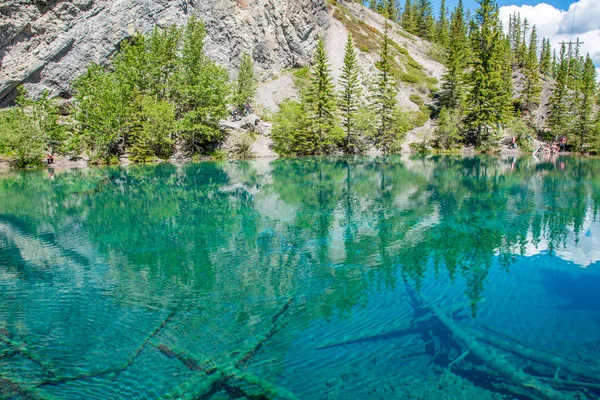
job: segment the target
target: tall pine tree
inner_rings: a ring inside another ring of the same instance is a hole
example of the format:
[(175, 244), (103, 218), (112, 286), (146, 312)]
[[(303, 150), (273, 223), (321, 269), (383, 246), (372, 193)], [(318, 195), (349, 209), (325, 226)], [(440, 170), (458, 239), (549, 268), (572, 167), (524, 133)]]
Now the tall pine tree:
[(535, 25), (534, 25), (531, 32), (529, 46), (523, 71), (525, 82), (525, 87), (522, 96), (522, 100), (523, 108), (527, 110), (532, 110), (538, 107), (540, 102), (541, 86), (539, 72), (539, 67), (537, 55), (537, 30)]
[(420, 37), (429, 40), (433, 39), (435, 32), (435, 26), (433, 14), (433, 9), (430, 0), (416, 0), (415, 10), (416, 34)]
[(340, 84), (341, 88), (339, 96), (339, 108), (341, 112), (342, 122), (345, 131), (344, 146), (346, 153), (356, 153), (358, 149), (358, 141), (355, 135), (356, 115), (359, 103), (359, 98), (361, 94), (360, 79), (360, 73), (353, 41), (349, 34), (345, 48), (344, 62), (340, 79)]
[(550, 101), (550, 106), (548, 124), (556, 141), (560, 135), (564, 135), (568, 136), (571, 116), (570, 112), (571, 104), (570, 94), (568, 88), (568, 81), (570, 57), (567, 51), (567, 46), (563, 43), (560, 50), (560, 54), (556, 69), (555, 78), (555, 82)]
[(440, 14), (439, 19), (437, 23), (436, 34), (436, 42), (445, 47), (448, 45), (449, 35), (449, 28), (447, 16), (448, 11), (445, 5), (445, 0), (441, 0), (440, 10)]
[(394, 113), (397, 105), (395, 85), (391, 70), (390, 40), (388, 35), (389, 25), (386, 23), (380, 56), (380, 60), (376, 64), (379, 74), (375, 90), (373, 107), (377, 118), (375, 143), (376, 147), (386, 154), (390, 152), (391, 147), (395, 140), (394, 119)]
[(595, 65), (588, 53), (585, 60), (580, 86), (581, 92), (581, 97), (577, 105), (578, 115), (578, 124), (579, 140), (577, 144), (579, 151), (584, 152), (586, 143), (594, 142), (592, 136), (594, 132), (593, 118), (594, 106), (596, 102), (597, 90), (596, 74)]
[(314, 65), (311, 75), (311, 79), (304, 99), (309, 120), (308, 129), (315, 143), (314, 149), (316, 154), (326, 154), (333, 148), (339, 138), (339, 130), (337, 126), (336, 109), (336, 94), (332, 76), (329, 67), (329, 61), (326, 53), (323, 39), (319, 37), (315, 54)]
[(465, 24), (463, 2), (460, 0), (452, 14), (450, 31), (449, 48), (446, 60), (446, 71), (442, 79), (442, 86), (440, 102), (441, 106), (450, 110), (457, 109), (462, 111), (466, 94), (465, 81), (465, 76), (468, 60), (467, 29)]
[(406, 0), (401, 19), (401, 24), (403, 29), (412, 34), (416, 34), (416, 25), (414, 7), (410, 0)]
[(473, 141), (478, 146), (487, 144), (492, 137), (490, 129), (494, 130), (504, 120), (510, 98), (507, 85), (502, 78), (504, 70), (502, 60), (505, 55), (498, 14), (498, 7), (495, 0), (477, 0), (479, 7), (476, 11), (471, 29), (472, 55), (472, 65), (469, 77), (470, 90), (467, 99), (467, 106), (466, 121), (474, 135)]
[(541, 74), (546, 77), (551, 76), (552, 62), (552, 58), (551, 47), (549, 39), (542, 38), (542, 49), (540, 55), (540, 67), (539, 69)]

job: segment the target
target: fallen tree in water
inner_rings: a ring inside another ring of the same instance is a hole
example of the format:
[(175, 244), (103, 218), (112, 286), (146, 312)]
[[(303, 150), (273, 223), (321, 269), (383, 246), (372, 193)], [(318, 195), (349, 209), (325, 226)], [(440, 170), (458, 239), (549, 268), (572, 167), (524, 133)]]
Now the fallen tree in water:
[(587, 384), (591, 387), (595, 384), (600, 384), (600, 369), (589, 366), (585, 366), (565, 358), (536, 349), (530, 348), (518, 343), (508, 341), (499, 337), (477, 331), (473, 329), (467, 330), (479, 341), (513, 354), (518, 357), (545, 365), (554, 369), (558, 372), (562, 371), (567, 372), (577, 378), (589, 380), (591, 384)]
[[(216, 366), (212, 360), (200, 361), (171, 348), (162, 343), (155, 345), (159, 350), (168, 356), (176, 359), (196, 374), (165, 397), (169, 399), (175, 398), (208, 399), (218, 391), (223, 390), (233, 396), (264, 400), (271, 399), (297, 400), (296, 396), (289, 391), (251, 373), (243, 370), (269, 339), (284, 327), (286, 323), (280, 324), (279, 320), (287, 313), (294, 300), (290, 299), (271, 319), (268, 329), (259, 341), (243, 353), (241, 357), (233, 361), (230, 366)], [(256, 394), (248, 393), (240, 387), (231, 384), (232, 379), (258, 389), (260, 393)]]
[(539, 398), (549, 400), (565, 400), (567, 397), (553, 388), (548, 384), (516, 368), (511, 364), (500, 354), (493, 347), (485, 347), (453, 321), (435, 305), (426, 303), (405, 281), (406, 289), (414, 308), (431, 311), (432, 318), (437, 319), (450, 333), (451, 338), (457, 343), (459, 347), (465, 349), (463, 353), (462, 358), (469, 354), (480, 362), (485, 365), (501, 377), (505, 379), (511, 384), (526, 392), (534, 395)]

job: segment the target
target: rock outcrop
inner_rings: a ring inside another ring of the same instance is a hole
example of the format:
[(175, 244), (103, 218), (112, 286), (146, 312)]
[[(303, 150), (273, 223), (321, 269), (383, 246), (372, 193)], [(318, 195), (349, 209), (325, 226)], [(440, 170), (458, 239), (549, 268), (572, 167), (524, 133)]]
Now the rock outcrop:
[(276, 75), (283, 69), (307, 64), (311, 58), (317, 35), (329, 26), (330, 18), (324, 0), (3, 0), (0, 6), (0, 103), (10, 102), (17, 86), (23, 82), (34, 97), (46, 89), (53, 96), (70, 97), (71, 82), (83, 73), (90, 63), (105, 63), (118, 48), (121, 42), (137, 32), (146, 32), (157, 26), (184, 23), (193, 12), (206, 23), (207, 33), (206, 53), (214, 60), (229, 68), (233, 75), (243, 52), (251, 54), (263, 78)]

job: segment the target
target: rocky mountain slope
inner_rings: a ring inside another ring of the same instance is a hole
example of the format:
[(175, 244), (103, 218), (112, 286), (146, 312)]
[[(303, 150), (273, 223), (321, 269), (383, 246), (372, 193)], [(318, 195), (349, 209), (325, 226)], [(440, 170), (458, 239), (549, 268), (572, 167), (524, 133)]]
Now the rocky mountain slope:
[(83, 73), (91, 62), (105, 63), (118, 47), (121, 42), (136, 32), (146, 32), (157, 26), (172, 24), (183, 24), (193, 12), (206, 23), (207, 33), (206, 51), (210, 57), (234, 71), (243, 51), (251, 54), (263, 78), (276, 75), (285, 68), (306, 65), (311, 58), (317, 35), (331, 25), (330, 13), (322, 0), (3, 0), (0, 6), (0, 103), (10, 102), (16, 87), (23, 82), (33, 96), (47, 90), (54, 96), (68, 97), (72, 80)]
[[(378, 71), (375, 66), (383, 37), (385, 18), (355, 2), (340, 0), (333, 2), (322, 0), (48, 0), (6, 0), (0, 6), (0, 106), (10, 104), (14, 98), (16, 87), (22, 83), (31, 95), (36, 96), (47, 90), (52, 96), (70, 98), (72, 81), (82, 74), (91, 63), (106, 63), (118, 48), (121, 42), (137, 32), (147, 32), (157, 26), (185, 23), (192, 12), (205, 22), (207, 31), (206, 53), (211, 58), (228, 69), (234, 78), (242, 54), (246, 52), (252, 55), (261, 82), (256, 102), (260, 111), (275, 112), (284, 99), (297, 96), (292, 69), (310, 64), (318, 35), (324, 36), (333, 74), (337, 80), (341, 72), (347, 35), (351, 32), (356, 45), (364, 88), (368, 88), (373, 82)], [(392, 40), (393, 70), (398, 82), (398, 101), (405, 110), (417, 113), (432, 101), (429, 94), (438, 84), (444, 71), (435, 46), (405, 32), (397, 24), (392, 24), (388, 34)], [(274, 156), (269, 147), (270, 124), (261, 125), (260, 147), (253, 152), (259, 156)], [(432, 131), (431, 122), (425, 116), (424, 125), (410, 133), (405, 146)], [(363, 101), (368, 101), (368, 90), (364, 90)], [(238, 133), (246, 131), (229, 127)]]

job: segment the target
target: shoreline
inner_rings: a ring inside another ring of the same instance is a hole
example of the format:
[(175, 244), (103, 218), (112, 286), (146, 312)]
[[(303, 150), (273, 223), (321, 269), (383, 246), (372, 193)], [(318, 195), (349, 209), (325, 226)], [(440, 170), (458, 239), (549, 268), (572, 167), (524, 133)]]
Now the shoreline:
[[(351, 157), (363, 157), (370, 158), (379, 157), (379, 155), (367, 155), (337, 155), (290, 157), (267, 156), (244, 159), (236, 159), (212, 160), (208, 158), (204, 159), (193, 160), (189, 158), (162, 160), (157, 160), (153, 162), (143, 163), (132, 163), (125, 157), (122, 158), (119, 164), (89, 164), (87, 160), (83, 159), (74, 161), (64, 157), (55, 157), (54, 164), (48, 166), (44, 164), (38, 167), (28, 168), (14, 168), (10, 166), (11, 158), (5, 157), (0, 157), (0, 173), (28, 171), (43, 171), (52, 168), (55, 172), (62, 171), (112, 166), (124, 167), (136, 165), (155, 165), (163, 163), (169, 163), (173, 165), (183, 165), (189, 163), (220, 162), (258, 161), (263, 160), (273, 161), (279, 158), (284, 159), (320, 157), (334, 157), (338, 158)], [(439, 156), (462, 157), (489, 156), (501, 158), (531, 156), (539, 157), (541, 154), (535, 154), (517, 149), (503, 149), (494, 153), (484, 153), (478, 152), (471, 148), (463, 148), (460, 152), (452, 153), (430, 153), (422, 155), (424, 156)], [(566, 152), (556, 154), (556, 156), (563, 156), (598, 157), (591, 155), (582, 155), (578, 153)], [(398, 157), (408, 157), (418, 154), (404, 152), (399, 154), (392, 155)], [(540, 159), (539, 162), (549, 161)]]

